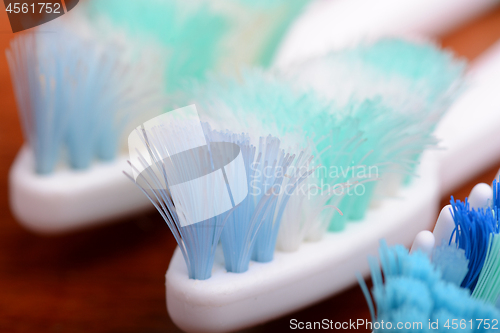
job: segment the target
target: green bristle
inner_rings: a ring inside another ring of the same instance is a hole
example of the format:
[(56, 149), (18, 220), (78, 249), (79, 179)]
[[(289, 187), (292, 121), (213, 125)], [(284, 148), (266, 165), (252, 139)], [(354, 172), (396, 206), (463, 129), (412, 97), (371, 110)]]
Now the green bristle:
[[(317, 153), (325, 151), (317, 157), (317, 163), (328, 168), (336, 168), (342, 171), (336, 178), (321, 176), (314, 180), (318, 185), (323, 179), (329, 184), (340, 184), (350, 182), (351, 195), (344, 195), (340, 202), (338, 197), (333, 197), (324, 204), (338, 204), (343, 214), (334, 216), (329, 229), (336, 231), (343, 229), (347, 220), (362, 220), (377, 191), (375, 178), (383, 180), (392, 174), (402, 178), (412, 176), (419, 157), (426, 148), (438, 144), (432, 133), (438, 121), (457, 93), (464, 64), (454, 60), (450, 54), (440, 51), (432, 45), (418, 45), (396, 40), (388, 40), (350, 50), (338, 52), (282, 72), (267, 72), (252, 70), (244, 72), (239, 79), (212, 79), (205, 88), (199, 88), (194, 99), (202, 105), (209, 120), (224, 123), (230, 122), (237, 132), (250, 129), (260, 131), (259, 135), (272, 134), (281, 137), (312, 137)], [(354, 192), (358, 183), (364, 183), (359, 192)], [(353, 170), (365, 171), (360, 178)]]
[[(260, 133), (269, 133), (282, 137), (292, 134), (300, 134), (301, 143), (305, 143), (305, 137), (314, 134), (318, 137), (329, 134), (336, 121), (333, 117), (329, 116), (329, 110), (333, 107), (331, 103), (321, 99), (313, 92), (296, 93), (287, 83), (281, 81), (272, 74), (257, 69), (242, 72), (240, 78), (212, 77), (209, 84), (203, 85), (195, 83), (186, 93), (187, 101), (194, 100), (199, 105), (200, 117), (207, 117), (217, 124), (230, 124), (232, 128), (236, 128), (235, 132), (251, 129)], [(314, 129), (312, 126), (325, 123), (325, 128)]]
[(179, 82), (187, 78), (201, 79), (207, 69), (213, 66), (218, 56), (216, 47), (229, 27), (224, 17), (213, 12), (205, 1), (195, 5), (177, 1), (160, 1), (156, 0), (142, 1), (104, 0), (106, 1), (92, 0), (88, 3), (88, 11), (91, 21), (98, 22), (106, 17), (119, 29), (123, 29), (131, 38), (139, 40), (144, 38), (155, 41), (166, 48), (167, 60), (168, 65), (165, 71), (167, 91), (177, 90)]
[[(342, 170), (346, 170), (350, 167), (356, 167), (361, 159), (357, 154), (360, 145), (365, 145), (362, 134), (359, 128), (359, 121), (355, 118), (331, 116), (335, 107), (332, 103), (318, 97), (315, 92), (299, 92), (295, 90), (287, 83), (272, 73), (267, 73), (260, 70), (249, 70), (242, 73), (240, 79), (228, 79), (214, 78), (205, 86), (195, 85), (190, 94), (196, 103), (201, 116), (215, 126), (232, 128), (234, 132), (249, 131), (251, 136), (259, 136), (271, 134), (283, 138), (284, 146), (291, 146), (295, 144), (303, 145), (307, 144), (307, 137), (312, 138), (315, 145), (316, 164), (320, 164), (327, 167), (334, 166), (340, 170), (337, 178), (329, 176), (330, 168), (326, 173), (319, 171), (312, 176), (311, 184), (322, 184), (331, 188), (348, 180), (353, 176), (350, 172), (345, 176), (341, 174)], [(328, 205), (337, 199), (333, 197), (327, 203), (325, 194), (319, 192), (316, 196), (323, 196), (323, 201), (313, 195), (312, 201), (317, 201)], [(336, 114), (347, 114), (347, 110), (337, 110)], [(329, 220), (334, 213), (332, 209), (326, 215)], [(312, 207), (313, 214), (322, 207), (319, 203), (320, 207)]]
[[(437, 116), (442, 115), (444, 111), (442, 108), (451, 102), (455, 96), (466, 65), (464, 61), (454, 58), (452, 53), (440, 49), (433, 44), (425, 43), (414, 43), (397, 39), (384, 39), (371, 44), (365, 44), (349, 49), (330, 53), (320, 58), (312, 59), (287, 70), (287, 76), (304, 86), (314, 88), (324, 96), (335, 101), (339, 104), (347, 104), (352, 98), (359, 100), (381, 98), (383, 103), (393, 107), (400, 112), (417, 112), (423, 114)], [(422, 119), (435, 123), (436, 119)]]
[[(334, 102), (341, 109), (346, 109), (351, 116), (355, 114), (367, 143), (359, 151), (365, 153), (376, 147), (364, 164), (375, 166), (382, 162), (385, 168), (379, 168), (381, 180), (390, 175), (401, 174), (402, 183), (407, 183), (415, 168), (424, 149), (437, 143), (432, 133), (436, 125), (458, 93), (465, 67), (465, 62), (453, 58), (452, 54), (442, 50), (431, 44), (422, 43), (418, 44), (396, 39), (387, 39), (345, 50), (331, 53), (323, 57), (310, 60), (286, 70), (284, 76), (298, 88), (308, 90), (313, 89), (322, 96)], [(353, 213), (338, 219), (362, 219), (375, 190), (375, 184), (365, 184), (366, 194), (361, 197), (343, 199), (341, 211), (350, 211)], [(339, 229), (337, 223), (332, 223), (331, 230)], [(392, 166), (387, 167), (386, 162)]]
[[(288, 144), (305, 143), (294, 141), (298, 138), (313, 137), (317, 153), (324, 151), (317, 159), (317, 163), (327, 167), (326, 173), (315, 173), (317, 183), (333, 186), (356, 178), (356, 171), (353, 178), (352, 168), (357, 168), (361, 164), (378, 165), (382, 168), (392, 152), (377, 148), (383, 140), (395, 139), (395, 136), (386, 137), (394, 132), (395, 121), (383, 121), (383, 110), (388, 109), (375, 102), (367, 101), (359, 105), (353, 104), (343, 108), (338, 108), (332, 103), (321, 98), (313, 91), (299, 92), (276, 75), (257, 70), (243, 72), (240, 79), (214, 79), (205, 87), (196, 86), (192, 91), (200, 111), (200, 116), (216, 124), (228, 124), (237, 132), (250, 128), (260, 136), (268, 133), (289, 139)], [(367, 113), (372, 114), (369, 118), (373, 121), (380, 119), (375, 125), (380, 125), (380, 129), (375, 126), (369, 131), (362, 126), (368, 127), (358, 117), (365, 117)], [(337, 229), (342, 230), (346, 219), (335, 214), (339, 225)], [(356, 198), (352, 210), (359, 209)], [(336, 201), (335, 197), (324, 204), (328, 204)]]
[(487, 254), (484, 265), (481, 271), (478, 282), (472, 294), (473, 298), (481, 299), (494, 305), (496, 304), (500, 296), (500, 234), (492, 234), (489, 241), (490, 245)]
[(169, 93), (177, 91), (185, 80), (190, 79), (203, 80), (207, 71), (230, 72), (243, 64), (269, 65), (286, 30), (292, 21), (309, 0), (294, 0), (290, 1), (280, 0), (269, 1), (227, 0), (201, 0), (193, 1), (171, 0), (150, 0), (146, 1), (124, 0), (89, 0), (87, 6), (87, 14), (93, 24), (107, 30), (112, 27), (143, 44), (144, 41), (152, 41), (162, 48), (166, 56), (166, 88)]

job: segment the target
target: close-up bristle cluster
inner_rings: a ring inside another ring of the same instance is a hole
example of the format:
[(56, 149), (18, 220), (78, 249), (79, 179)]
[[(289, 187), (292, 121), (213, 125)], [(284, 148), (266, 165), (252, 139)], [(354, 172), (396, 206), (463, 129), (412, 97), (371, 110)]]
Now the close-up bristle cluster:
[[(463, 321), (461, 329), (475, 331), (488, 331), (491, 325), (478, 325), (476, 321), (495, 322), (500, 316), (500, 275), (499, 255), (500, 251), (498, 211), (498, 180), (494, 179), (491, 188), (486, 184), (480, 184), (481, 190), (472, 191), (470, 197), (475, 204), (481, 202), (480, 207), (472, 207), (467, 198), (462, 202), (451, 197), (451, 205), (444, 208), (442, 214), (448, 214), (454, 226), (449, 234), (445, 235), (441, 244), (435, 244), (434, 248), (429, 250), (424, 242), (420, 241), (416, 248), (417, 236), (411, 253), (403, 246), (389, 247), (382, 241), (379, 251), (380, 269), (376, 259), (370, 258), (373, 285), (371, 296), (364, 281), (359, 280), (370, 308), (373, 323), (377, 322), (378, 326), (374, 331), (387, 331), (391, 329), (386, 323), (385, 329), (379, 325), (383, 321), (392, 325), (417, 320), (425, 325), (424, 319), (441, 322), (441, 326), (434, 328), (443, 330), (453, 324), (453, 320)], [(445, 218), (439, 218), (434, 234)], [(422, 328), (411, 327), (408, 331), (415, 332)], [(430, 233), (424, 230), (421, 234)]]
[(22, 35), (13, 40), (7, 54), (13, 84), (19, 107), (21, 121), (28, 145), (33, 152), (36, 172), (40, 174), (51, 174), (61, 161), (76, 169), (88, 169), (95, 160), (110, 161), (116, 157), (122, 147), (123, 138), (130, 122), (137, 118), (139, 113), (159, 102), (160, 94), (155, 88), (147, 85), (138, 88), (134, 85), (150, 78), (141, 66), (141, 61), (129, 62), (121, 56), (121, 50), (118, 45), (103, 44), (83, 37), (63, 23), (54, 24), (52, 29), (62, 29), (61, 33), (39, 33)]
[(114, 33), (125, 36), (138, 47), (152, 47), (163, 51), (166, 64), (165, 73), (165, 89), (172, 94), (179, 91), (186, 80), (193, 79), (204, 81), (207, 72), (217, 72), (230, 73), (242, 65), (270, 66), (277, 46), (276, 41), (281, 39), (287, 27), (302, 8), (307, 5), (308, 0), (288, 1), (206, 0), (187, 2), (180, 0), (162, 1), (156, 0), (143, 2), (126, 0), (89, 0), (86, 4), (85, 15), (93, 26), (105, 34)]
[(0, 43), (7, 57), (0, 58), (0, 97), (2, 107), (0, 165), (0, 250), (0, 332), (273, 332), (285, 330), (355, 329), (364, 332), (492, 331), (499, 328), (500, 310), (500, 170), (500, 119), (500, 6), (491, 0), (59, 0), (47, 2), (5, 0), (5, 11), (0, 11)]
[[(432, 329), (443, 332), (455, 326), (454, 321), (462, 324), (461, 330), (469, 330), (473, 332), (479, 332), (488, 331), (491, 325), (478, 325), (478, 321), (495, 323), (499, 316), (499, 311), (495, 307), (471, 296), (470, 290), (458, 286), (443, 279), (440, 270), (434, 266), (429, 257), (420, 252), (410, 254), (407, 249), (402, 246), (388, 247), (386, 243), (382, 242), (379, 251), (381, 269), (375, 259), (370, 260), (373, 287), (370, 295), (364, 281), (360, 280), (370, 307), (373, 329), (377, 332), (383, 332), (398, 329), (403, 329), (409, 332), (415, 332)], [(458, 325), (453, 329), (458, 329)]]
[[(318, 169), (307, 182), (317, 185), (322, 194), (304, 205), (314, 205), (313, 209), (304, 209), (301, 214), (308, 222), (329, 220), (314, 239), (328, 230), (342, 231), (347, 220), (362, 220), (373, 200), (395, 195), (399, 186), (409, 183), (417, 168), (424, 149), (438, 146), (432, 132), (449, 105), (457, 95), (465, 64), (430, 44), (416, 44), (400, 40), (383, 40), (374, 44), (340, 52), (308, 63), (278, 71), (244, 70), (238, 78), (212, 77), (207, 85), (192, 84), (188, 99), (200, 105), (200, 116), (223, 128), (229, 124), (237, 131), (250, 128), (262, 134), (271, 133), (291, 143), (311, 141)], [(298, 220), (289, 230), (281, 232), (291, 239), (305, 239), (295, 233), (304, 233), (303, 221)], [(319, 215), (325, 205), (338, 207), (342, 214), (336, 214), (332, 208)], [(375, 90), (370, 93), (363, 90), (368, 81)], [(336, 189), (337, 194), (329, 198), (329, 189)], [(282, 246), (284, 248), (297, 248), (298, 244)], [(286, 220), (282, 227), (287, 228)]]

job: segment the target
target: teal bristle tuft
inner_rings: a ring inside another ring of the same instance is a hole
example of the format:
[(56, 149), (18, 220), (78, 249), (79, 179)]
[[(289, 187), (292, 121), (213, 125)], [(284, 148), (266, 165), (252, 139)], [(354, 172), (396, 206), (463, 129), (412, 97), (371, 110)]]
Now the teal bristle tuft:
[(179, 1), (134, 1), (112, 0), (99, 1), (93, 0), (88, 2), (87, 7), (91, 22), (99, 22), (105, 18), (109, 19), (112, 25), (118, 29), (122, 28), (130, 38), (139, 40), (144, 38), (156, 41), (167, 49), (168, 64), (165, 74), (167, 91), (176, 91), (178, 82), (187, 78), (201, 79), (206, 69), (212, 67), (217, 58), (216, 47), (228, 27), (224, 18), (210, 10), (207, 3), (196, 6), (185, 4)]
[[(401, 184), (406, 184), (413, 173), (423, 149), (427, 147), (430, 141), (434, 146), (436, 142), (432, 135), (435, 126), (461, 90), (461, 83), (465, 68), (465, 62), (457, 59), (449, 52), (444, 51), (431, 44), (425, 43), (418, 44), (396, 39), (383, 39), (369, 44), (364, 44), (345, 50), (333, 52), (322, 57), (309, 60), (286, 69), (286, 77), (302, 89), (313, 89), (325, 98), (334, 102), (338, 107), (347, 106), (353, 103), (358, 104), (365, 100), (375, 101), (388, 109), (382, 116), (386, 119), (390, 119), (399, 113), (406, 119), (406, 131), (415, 134), (420, 139), (412, 142), (413, 154), (409, 154), (413, 167), (391, 172), (383, 177), (401, 177)], [(370, 127), (372, 117), (359, 119)]]
[(472, 296), (490, 303), (496, 305), (500, 297), (500, 234), (491, 234), (490, 237), (488, 249), (483, 268), (481, 271), (477, 284), (473, 292)]
[(246, 0), (201, 0), (197, 1), (161, 0), (136, 1), (131, 0), (90, 0), (86, 5), (86, 14), (91, 24), (104, 33), (109, 33), (113, 30), (124, 35), (133, 42), (144, 47), (149, 44), (162, 49), (167, 63), (165, 70), (165, 85), (168, 92), (173, 93), (179, 90), (186, 79), (204, 80), (208, 71), (229, 73), (242, 65), (257, 65), (266, 66), (270, 65), (280, 41), (291, 23), (309, 1), (303, 0), (250, 1)]
[(341, 105), (349, 103), (351, 99), (362, 100), (376, 98), (381, 98), (384, 104), (396, 108), (398, 112), (418, 112), (427, 126), (438, 120), (445, 110), (446, 105), (452, 102), (459, 90), (466, 67), (465, 61), (459, 60), (450, 52), (444, 51), (431, 43), (415, 43), (399, 39), (382, 39), (371, 43), (362, 44), (345, 50), (333, 52), (317, 59), (312, 59), (287, 70), (286, 76), (296, 81), (298, 85), (307, 88), (313, 88), (324, 96)]
[[(278, 237), (278, 246), (280, 250), (293, 251), (305, 240), (317, 241), (327, 231), (342, 231), (348, 221), (362, 220), (373, 201), (396, 195), (394, 186), (384, 190), (384, 184), (406, 184), (406, 179), (415, 175), (420, 156), (426, 148), (435, 147), (437, 143), (433, 130), (449, 104), (457, 96), (465, 63), (454, 59), (450, 53), (444, 52), (431, 45), (389, 40), (335, 53), (285, 70), (267, 71), (256, 69), (243, 70), (236, 79), (218, 75), (210, 76), (207, 83), (189, 83), (186, 89), (186, 99), (181, 103), (194, 102), (199, 107), (201, 117), (220, 130), (230, 128), (235, 132), (244, 132), (251, 127), (256, 137), (271, 135), (280, 137), (284, 146), (304, 145), (309, 144), (315, 157), (312, 162), (317, 171), (306, 180), (307, 191), (290, 199), (294, 204), (287, 207)], [(399, 60), (397, 51), (401, 48), (408, 55)], [(380, 60), (386, 57), (393, 60), (394, 68), (388, 69), (391, 60)], [(408, 65), (405, 72), (398, 74), (398, 69)], [(409, 56), (413, 51), (418, 55)]]
[(463, 75), (465, 68), (465, 62), (456, 60), (454, 56), (451, 52), (444, 52), (433, 45), (429, 44), (418, 44), (396, 39), (385, 39), (370, 45), (351, 50), (346, 52), (345, 56), (360, 62), (379, 71), (390, 77), (399, 77), (404, 78), (412, 82), (415, 86), (423, 88), (427, 87), (426, 91), (429, 102), (433, 102), (441, 98), (452, 87), (456, 84), (458, 78)]

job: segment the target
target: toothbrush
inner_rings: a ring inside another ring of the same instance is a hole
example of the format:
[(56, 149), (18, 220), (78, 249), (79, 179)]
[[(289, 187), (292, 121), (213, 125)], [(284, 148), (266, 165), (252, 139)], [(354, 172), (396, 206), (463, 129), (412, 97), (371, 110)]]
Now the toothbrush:
[[(198, 85), (194, 89), (201, 118), (210, 122), (215, 127), (229, 126), (237, 133), (246, 128), (252, 128), (258, 137), (262, 131), (279, 134), (285, 142), (296, 143), (297, 137), (286, 138), (286, 134), (299, 134), (298, 138), (310, 136), (316, 146), (316, 159), (334, 166), (337, 161), (347, 168), (354, 159), (354, 166), (377, 164), (385, 175), (395, 171), (407, 175), (416, 172), (420, 177), (398, 191), (398, 195), (413, 200), (390, 199), (382, 200), (378, 208), (366, 211), (366, 216), (355, 224), (342, 220), (336, 225), (339, 214), (319, 221), (322, 225), (344, 228), (340, 233), (326, 233), (325, 227), (321, 239), (310, 237), (317, 242), (300, 243), (295, 252), (275, 252), (273, 261), (267, 264), (253, 262), (244, 274), (233, 274), (225, 271), (222, 259), (215, 257), (211, 278), (202, 281), (190, 280), (180, 250), (176, 250), (166, 275), (167, 307), (172, 320), (182, 329), (188, 331), (229, 331), (244, 328), (270, 320), (318, 301), (350, 285), (357, 269), (367, 273), (368, 267), (360, 264), (367, 253), (374, 253), (379, 239), (387, 236), (391, 241), (402, 240), (409, 244), (419, 229), (431, 224), (434, 211), (429, 211), (421, 206), (427, 204), (434, 208), (439, 192), (437, 184), (435, 158), (426, 152), (419, 166), (415, 166), (413, 158), (426, 147), (433, 144), (431, 119), (436, 119), (436, 111), (441, 112), (439, 102), (420, 115), (419, 131), (413, 128), (415, 112), (401, 112), (388, 102), (390, 94), (382, 95), (377, 99), (357, 102), (355, 97), (345, 105), (333, 103), (312, 90), (302, 90), (285, 75), (252, 71), (243, 73), (239, 80), (214, 80), (204, 91)], [(419, 47), (441, 59), (439, 75), (460, 75), (461, 62), (449, 66), (449, 55), (441, 54), (427, 44)], [(354, 214), (349, 218), (362, 218), (368, 205), (376, 195), (374, 190), (370, 196), (357, 198), (353, 201), (359, 208), (348, 213)], [(440, 90), (438, 102), (453, 95), (456, 77)], [(385, 42), (358, 49), (361, 54), (378, 54), (381, 48), (387, 51)], [(328, 206), (329, 202), (316, 203), (321, 196), (312, 196), (304, 205), (315, 205), (316, 210)], [(437, 58), (417, 57), (417, 64), (407, 60), (407, 66), (422, 68), (421, 62)], [(398, 145), (406, 140), (419, 142), (414, 146)], [(345, 142), (355, 142), (351, 150), (344, 151)], [(333, 184), (342, 183), (345, 179), (336, 179)], [(414, 47), (396, 44), (396, 48)], [(315, 186), (315, 182), (308, 177), (309, 184)], [(369, 123), (383, 126), (370, 128)], [(401, 178), (397, 178), (399, 184), (407, 181)], [(300, 233), (300, 228), (289, 228)], [(395, 79), (388, 74), (386, 80)], [(348, 153), (345, 161), (340, 157)], [(385, 169), (389, 160), (391, 168)], [(385, 119), (386, 123), (380, 122), (378, 118)], [(289, 221), (281, 221), (282, 227)]]
[[(451, 276), (460, 277), (456, 284), (470, 290), (473, 296), (486, 296), (495, 305), (500, 297), (500, 287), (496, 265), (497, 257), (498, 236), (500, 229), (498, 221), (499, 194), (500, 186), (496, 178), (491, 185), (483, 183), (477, 184), (472, 190), (465, 202), (455, 201), (452, 197), (449, 205), (445, 206), (441, 212), (433, 232), (423, 231), (417, 235), (412, 247), (412, 251), (421, 250), (429, 256), (438, 267), (455, 267), (455, 274), (447, 274)], [(456, 274), (456, 267), (463, 267), (464, 274)], [(443, 256), (444, 251), (449, 254)], [(484, 291), (489, 289), (489, 293)]]
[[(37, 28), (33, 37), (22, 37), (15, 45), (32, 44), (28, 39), (38, 41), (30, 47), (38, 50), (30, 55), (28, 49), (22, 47), (9, 51), (12, 77), (27, 143), (19, 153), (10, 171), (9, 181), (11, 209), (21, 224), (32, 231), (40, 233), (61, 233), (101, 224), (148, 209), (151, 203), (120, 174), (127, 167), (121, 135), (140, 123), (162, 112), (162, 108), (174, 104), (181, 82), (187, 78), (201, 79), (206, 71), (217, 63), (220, 71), (230, 72), (240, 63), (268, 63), (275, 46), (291, 20), (305, 3), (304, 1), (263, 3), (241, 1), (235, 4), (231, 1), (189, 3), (174, 1), (139, 2), (133, 1), (90, 1), (75, 8), (68, 14), (49, 25)], [(246, 34), (256, 21), (262, 23), (260, 32), (240, 55), (234, 47), (232, 52), (225, 52), (240, 34)], [(137, 105), (134, 110), (125, 110), (126, 104), (121, 100), (125, 95)], [(37, 63), (48, 71), (44, 83), (40, 83)], [(50, 68), (42, 57), (42, 50), (56, 59)], [(37, 95), (45, 90), (51, 94), (49, 100)], [(66, 70), (73, 70), (71, 79), (63, 75)], [(86, 73), (80, 66), (86, 66), (95, 72)], [(95, 152), (96, 140), (100, 140), (99, 152)], [(173, 20), (165, 20), (165, 15), (171, 15)], [(102, 87), (91, 87), (90, 81)], [(129, 15), (126, 23), (121, 15)], [(76, 110), (68, 116), (68, 109)], [(47, 31), (58, 33), (42, 35)], [(98, 107), (91, 107), (94, 100)]]
[[(123, 216), (135, 210), (146, 207), (147, 203), (134, 188), (117, 180), (116, 167), (123, 166), (125, 160), (118, 157), (121, 133), (138, 115), (138, 110), (157, 102), (159, 94), (154, 86), (155, 78), (141, 68), (141, 61), (131, 63), (120, 57), (120, 49), (117, 45), (96, 43), (88, 40), (69, 29), (63, 22), (57, 21), (43, 27), (56, 33), (45, 33), (39, 28), (32, 34), (22, 35), (13, 40), (7, 54), (22, 126), (27, 143), (19, 153), (11, 169), (9, 179), (11, 209), (20, 222), (29, 229), (39, 232), (54, 232), (90, 225), (103, 219), (118, 215)], [(141, 89), (131, 89), (133, 83), (141, 83)]]
[[(372, 294), (377, 311), (377, 315), (368, 288), (360, 276), (359, 281), (368, 303), (372, 319), (371, 327), (378, 331), (384, 329), (381, 325), (385, 321), (385, 330), (391, 329), (388, 325), (394, 325), (398, 322), (416, 322), (434, 329), (446, 330), (454, 325), (454, 319), (459, 322), (461, 328), (473, 331), (483, 331), (497, 326), (500, 315), (500, 264), (498, 254), (500, 247), (498, 216), (498, 182), (494, 179), (492, 187), (483, 183), (476, 185), (463, 203), (452, 198), (451, 204), (442, 209), (433, 232), (423, 231), (416, 236), (409, 254), (405, 248), (397, 246), (390, 249), (383, 240), (379, 252), (381, 270), (374, 259), (370, 259), (373, 285)], [(410, 327), (409, 331), (418, 331), (418, 328)]]
[(378, 39), (382, 37), (393, 37), (412, 36), (420, 38), (435, 38), (443, 35), (458, 27), (465, 22), (483, 14), (497, 5), (496, 1), (488, 0), (471, 1), (465, 0), (456, 1), (450, 0), (439, 1), (425, 0), (421, 1), (415, 0), (402, 2), (395, 0), (384, 0), (375, 2), (367, 0), (346, 0), (324, 1), (317, 0), (311, 3), (303, 13), (292, 26), (285, 38), (275, 58), (275, 65), (279, 67), (287, 66), (315, 56), (320, 56), (332, 51), (354, 46), (364, 41)]
[[(36, 177), (31, 171), (34, 163), (25, 148), (20, 154), (13, 167), (10, 178), (10, 195), (11, 207), (20, 222), (30, 230), (43, 233), (53, 233), (64, 232), (99, 224), (130, 214), (144, 210), (150, 205), (139, 192), (131, 187), (118, 173), (124, 168), (126, 158), (121, 155), (116, 159), (116, 163), (108, 164), (92, 163), (96, 173), (94, 177), (89, 171), (87, 178), (81, 173), (77, 175), (69, 170), (57, 183)], [(139, 57), (136, 50), (143, 47), (155, 55), (146, 62), (161, 64), (157, 59), (165, 54), (165, 47), (156, 42), (150, 43), (153, 38), (148, 37), (148, 33), (139, 33), (137, 38), (130, 38), (124, 32), (127, 28), (113, 12), (121, 3), (106, 2), (106, 9), (99, 13), (97, 1), (95, 5), (78, 6), (68, 16), (72, 16), (72, 25), (76, 25), (78, 30), (83, 30), (86, 37), (96, 38), (86, 22), (73, 24), (74, 21), (86, 21), (90, 20), (98, 26), (115, 32), (102, 34), (97, 39), (105, 44), (111, 39), (120, 41), (120, 47), (125, 46), (129, 58)], [(260, 44), (256, 41), (262, 49), (254, 45), (252, 49), (235, 56), (239, 60), (231, 61), (225, 58), (219, 63), (232, 65), (227, 66), (221, 65), (220, 72), (232, 72), (235, 63), (247, 63), (258, 62), (268, 65), (273, 51), (273, 41), (278, 40), (291, 20), (304, 5), (303, 1), (288, 5), (280, 4), (269, 5), (265, 4), (252, 4), (252, 14), (257, 21), (264, 10), (276, 13), (283, 20), (272, 19), (273, 24), (266, 25), (270, 37)], [(232, 6), (222, 1), (216, 12), (222, 16), (229, 14), (239, 17), (245, 16), (244, 4)], [(189, 65), (197, 62), (195, 58), (186, 66), (188, 74), (202, 79), (203, 71), (198, 67)], [(181, 85), (176, 80), (161, 83), (156, 78), (157, 87), (163, 86), (166, 91), (177, 90)], [(236, 41), (239, 33), (244, 33), (249, 25), (239, 24), (232, 35)], [(94, 195), (95, 186), (99, 186), (102, 197)], [(155, 74), (169, 73), (167, 65), (165, 71), (157, 69)], [(64, 185), (70, 183), (76, 184), (70, 189)], [(174, 102), (177, 93), (170, 96)], [(101, 204), (106, 197), (107, 206)], [(248, 55), (252, 55), (252, 60), (248, 60)], [(105, 21), (108, 15), (111, 22)], [(136, 43), (139, 38), (144, 41)], [(144, 31), (144, 27), (136, 31)], [(31, 209), (25, 209), (28, 204)], [(175, 77), (183, 76), (178, 73)], [(128, 6), (133, 6), (132, 1)], [(59, 198), (57, 203), (55, 197)]]
[[(173, 233), (185, 260), (191, 279), (204, 280), (210, 277), (216, 247), (220, 237), (228, 271), (240, 273), (247, 271), (251, 256), (255, 261), (266, 262), (272, 260), (281, 216), (294, 189), (313, 172), (306, 167), (312, 158), (306, 149), (293, 154), (280, 148), (280, 140), (272, 136), (260, 137), (258, 147), (251, 145), (248, 135), (238, 135), (228, 132), (213, 131), (209, 125), (200, 123), (195, 106), (191, 105), (152, 119), (137, 128), (129, 137), (129, 148), (134, 177), (129, 176), (142, 190), (162, 215)], [(227, 192), (231, 203), (224, 203)], [(139, 152), (141, 145), (148, 155)], [(223, 177), (217, 175), (222, 171)], [(279, 189), (286, 188), (286, 192)]]
[[(275, 59), (274, 65), (279, 68), (286, 68), (336, 50), (356, 45), (361, 41), (371, 41), (386, 36), (403, 36), (416, 39), (426, 39), (438, 37), (462, 22), (495, 7), (495, 1), (420, 1), (400, 3), (393, 1), (370, 3), (363, 1), (341, 1), (320, 1), (313, 3), (291, 29)], [(440, 179), (444, 193), (449, 193), (472, 177), (494, 164), (500, 151), (496, 138), (496, 128), (500, 122), (497, 111), (499, 107), (494, 88), (498, 84), (500, 57), (499, 41), (471, 64), (467, 79), (466, 92), (456, 101), (436, 130), (436, 134), (446, 151), (441, 155)], [(472, 118), (469, 111), (473, 107), (479, 111)], [(474, 156), (461, 163), (457, 163), (465, 155)], [(459, 131), (464, 126), (468, 127), (468, 131)], [(309, 38), (314, 30), (316, 38)], [(480, 146), (484, 149), (473, 149)]]
[[(401, 246), (388, 247), (383, 240), (379, 252), (381, 264), (381, 269), (375, 260), (370, 261), (373, 285), (372, 292), (373, 302), (365, 283), (360, 277), (360, 283), (368, 303), (372, 319), (372, 323), (367, 323), (366, 328), (375, 331), (389, 331), (399, 328), (403, 328), (410, 332), (415, 332), (426, 330), (446, 331), (450, 329), (465, 329), (475, 332), (487, 331), (498, 326), (500, 311), (491, 304), (470, 294), (470, 291), (455, 284), (451, 281), (444, 279), (441, 271), (424, 252), (418, 251), (409, 254), (407, 249)], [(489, 249), (497, 250), (499, 237), (495, 237), (495, 246)]]
[[(445, 150), (440, 158), (440, 180), (443, 193), (449, 193), (472, 177), (487, 169), (495, 164), (500, 153), (497, 128), (500, 121), (498, 110), (500, 110), (500, 101), (497, 97), (495, 88), (500, 82), (500, 41), (498, 41), (472, 63), (467, 78), (467, 88), (452, 106), (436, 129), (436, 136), (440, 139)], [(476, 111), (472, 117), (469, 111), (473, 104)], [(465, 125), (467, 131), (460, 131)], [(483, 147), (478, 150), (474, 147)], [(461, 157), (468, 156), (466, 160)]]

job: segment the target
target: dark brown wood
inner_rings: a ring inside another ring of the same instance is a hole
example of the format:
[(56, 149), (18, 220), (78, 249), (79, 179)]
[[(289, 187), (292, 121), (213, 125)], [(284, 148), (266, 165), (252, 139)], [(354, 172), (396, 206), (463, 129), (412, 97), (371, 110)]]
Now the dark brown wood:
[[(13, 36), (5, 12), (0, 12), (0, 19), (0, 129), (0, 332), (174, 332), (179, 331), (167, 316), (165, 300), (164, 275), (176, 244), (167, 227), (158, 214), (152, 213), (130, 218), (120, 223), (71, 235), (52, 237), (43, 237), (29, 233), (18, 225), (9, 210), (7, 180), (8, 170), (23, 141), (5, 57), (3, 51)], [(348, 321), (352, 319), (369, 319), (368, 310), (360, 289), (356, 286), (319, 304), (248, 331), (269, 332), (288, 330), (290, 318), (296, 318), (301, 321), (318, 321), (325, 318), (335, 321)], [(442, 39), (443, 45), (470, 59), (474, 58), (500, 37), (500, 9), (497, 9)], [(457, 198), (464, 199), (474, 184), (481, 181), (490, 182), (500, 164), (454, 192)], [(447, 194), (442, 201), (442, 205), (446, 204), (449, 198)]]

